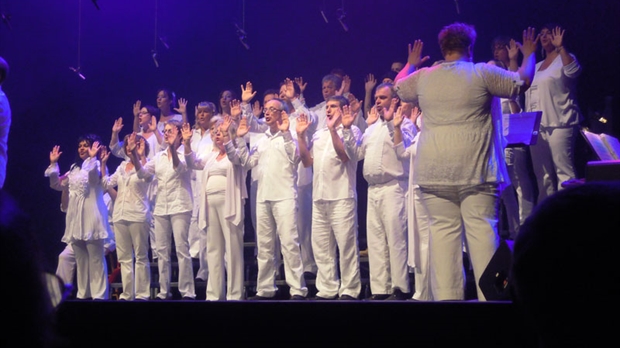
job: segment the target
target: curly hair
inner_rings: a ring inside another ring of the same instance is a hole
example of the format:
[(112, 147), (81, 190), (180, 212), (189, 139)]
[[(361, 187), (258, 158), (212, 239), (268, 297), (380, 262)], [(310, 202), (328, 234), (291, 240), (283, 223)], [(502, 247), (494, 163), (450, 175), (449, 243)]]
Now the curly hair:
[(474, 45), (476, 40), (477, 35), (473, 25), (457, 22), (444, 27), (438, 35), (438, 40), (442, 54), (444, 57), (451, 52), (455, 52), (466, 53), (469, 47)]

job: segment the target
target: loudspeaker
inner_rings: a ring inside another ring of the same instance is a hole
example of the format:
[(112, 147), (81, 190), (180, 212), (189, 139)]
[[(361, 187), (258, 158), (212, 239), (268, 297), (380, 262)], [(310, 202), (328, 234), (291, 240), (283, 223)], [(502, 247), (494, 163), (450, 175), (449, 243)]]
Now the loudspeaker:
[(502, 239), (499, 246), (479, 280), (479, 286), (487, 301), (510, 301), (511, 299), (509, 288), (509, 277), (512, 264), (512, 247), (513, 241), (506, 240)]

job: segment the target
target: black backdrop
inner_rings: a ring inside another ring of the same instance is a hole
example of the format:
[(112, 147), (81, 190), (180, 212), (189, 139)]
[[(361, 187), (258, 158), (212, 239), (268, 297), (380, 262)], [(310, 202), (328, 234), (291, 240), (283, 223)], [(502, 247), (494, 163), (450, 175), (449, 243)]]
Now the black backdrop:
[[(216, 101), (219, 91), (229, 88), (239, 92), (241, 83), (252, 81), (258, 93), (275, 86), (284, 78), (302, 76), (309, 84), (304, 96), (310, 106), (320, 102), (321, 77), (336, 67), (343, 68), (352, 80), (352, 93), (363, 98), (363, 80), (367, 73), (382, 75), (394, 60), (406, 60), (407, 44), (418, 38), (425, 42), (425, 52), (433, 61), (441, 58), (435, 37), (443, 25), (458, 21), (474, 24), (478, 32), (474, 60), (485, 61), (491, 59), (490, 44), (494, 35), (505, 34), (520, 40), (521, 32), (527, 26), (539, 27), (548, 22), (558, 22), (567, 29), (566, 42), (585, 68), (579, 83), (579, 103), (589, 124), (595, 113), (603, 111), (605, 96), (613, 96), (614, 110), (619, 110), (620, 51), (618, 42), (620, 2), (613, 0), (536, 1), (440, 0), (159, 0), (98, 0), (99, 10), (90, 0), (0, 0), (0, 10), (9, 20), (0, 22), (0, 53), (11, 65), (10, 75), (3, 86), (12, 106), (13, 122), (9, 139), (9, 165), (5, 187), (35, 219), (36, 231), (44, 247), (50, 270), (55, 268), (57, 254), (64, 248), (60, 240), (64, 227), (64, 215), (59, 211), (60, 193), (50, 189), (48, 181), (43, 175), (51, 148), (58, 143), (64, 153), (60, 161), (61, 171), (66, 171), (74, 159), (77, 136), (87, 132), (98, 133), (107, 143), (114, 118), (125, 117), (125, 132), (130, 128), (132, 104), (138, 99), (155, 105), (156, 89), (167, 86), (189, 101), (189, 109), (202, 100)], [(240, 43), (233, 22), (246, 30), (247, 51)], [(339, 8), (344, 8), (346, 32), (337, 20)], [(616, 134), (620, 123), (616, 116), (615, 130), (608, 123), (602, 130)], [(84, 81), (68, 68), (81, 66)], [(159, 54), (157, 69), (150, 52), (155, 48)], [(111, 160), (111, 170), (118, 163)], [(329, 22), (322, 18), (322, 9)]]

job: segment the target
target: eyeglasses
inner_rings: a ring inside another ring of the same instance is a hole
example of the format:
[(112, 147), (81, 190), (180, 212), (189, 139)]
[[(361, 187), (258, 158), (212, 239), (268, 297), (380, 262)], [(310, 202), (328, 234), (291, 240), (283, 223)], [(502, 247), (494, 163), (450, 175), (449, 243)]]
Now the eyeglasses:
[(163, 133), (166, 134), (173, 134), (174, 132), (174, 128), (167, 128), (169, 129), (164, 129)]
[(147, 111), (141, 111), (138, 113), (143, 114), (151, 114)]
[(272, 113), (282, 111), (281, 109), (277, 109), (273, 107), (269, 107), (271, 108), (265, 108), (263, 111), (263, 113), (266, 113), (268, 111)]

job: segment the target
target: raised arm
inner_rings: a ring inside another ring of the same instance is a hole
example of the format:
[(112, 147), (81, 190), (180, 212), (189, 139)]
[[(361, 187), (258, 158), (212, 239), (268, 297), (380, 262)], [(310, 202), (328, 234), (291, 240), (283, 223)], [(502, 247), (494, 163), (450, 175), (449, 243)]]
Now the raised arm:
[(396, 75), (395, 82), (396, 82), (412, 73), (428, 60), (431, 57), (427, 56), (422, 57), (423, 43), (420, 39), (415, 40), (413, 45), (411, 44), (408, 45), (408, 59), (406, 64), (400, 72)]
[(182, 123), (188, 123), (187, 110), (187, 100), (184, 98), (179, 98), (178, 101), (178, 107), (173, 109), (177, 112), (182, 115)]
[(530, 27), (523, 31), (523, 44), (521, 45), (521, 49), (523, 56), (523, 60), (518, 72), (521, 79), (524, 83), (522, 90), (523, 91), (530, 86), (534, 76), (536, 63), (535, 60), (535, 53), (534, 55), (539, 37), (535, 33), (535, 28)]
[[(327, 120), (327, 124), (331, 137), (333, 146), (336, 153), (343, 163), (349, 162), (349, 158), (346, 152), (345, 147), (343, 141), (337, 131), (336, 125), (338, 120), (342, 119), (342, 123), (345, 128), (350, 128), (354, 120), (354, 116), (351, 118), (349, 107), (346, 105), (339, 110), (334, 114), (332, 118)], [(346, 107), (346, 109), (349, 117), (343, 117), (344, 111)]]
[(301, 160), (305, 168), (313, 165), (313, 159), (310, 153), (306, 139), (306, 132), (309, 126), (309, 121), (308, 117), (305, 113), (301, 113), (297, 118), (296, 129), (298, 144), (299, 151)]
[(139, 119), (141, 107), (141, 102), (142, 101), (138, 100), (133, 104), (133, 113), (134, 117), (133, 126), (133, 131), (137, 133), (138, 132), (140, 131), (140, 119)]

